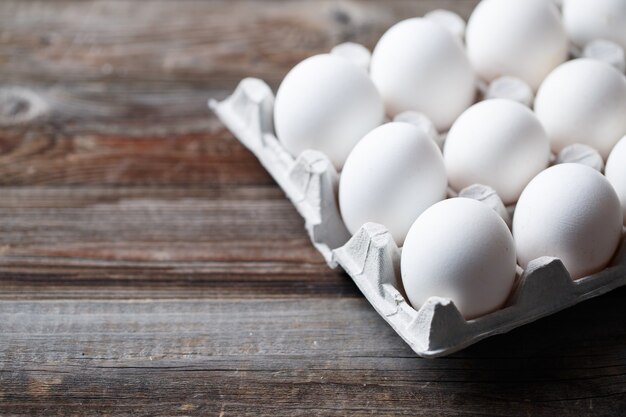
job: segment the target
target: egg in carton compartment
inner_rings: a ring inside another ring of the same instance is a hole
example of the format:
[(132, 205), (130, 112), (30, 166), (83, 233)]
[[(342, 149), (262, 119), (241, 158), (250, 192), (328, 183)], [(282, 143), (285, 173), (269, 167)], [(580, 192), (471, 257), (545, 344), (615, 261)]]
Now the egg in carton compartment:
[[(325, 154), (312, 150), (303, 151), (296, 159), (283, 147), (274, 134), (273, 121), (274, 93), (264, 81), (253, 78), (247, 78), (241, 81), (231, 96), (222, 101), (210, 100), (209, 106), (235, 137), (253, 153), (282, 189), (305, 221), (305, 227), (314, 245), (332, 269), (341, 268), (350, 276), (373, 307), (420, 357), (439, 357), (453, 353), (490, 336), (503, 333), (586, 300), (603, 294), (626, 284), (626, 230), (622, 234), (621, 243), (609, 266), (600, 272), (574, 281), (561, 261), (553, 257), (543, 257), (533, 260), (524, 271), (519, 266), (513, 290), (502, 308), (478, 318), (465, 320), (451, 299), (432, 297), (417, 310), (409, 304), (403, 290), (400, 272), (401, 250), (383, 224), (366, 223), (352, 237), (343, 222), (337, 205), (338, 172)], [(478, 87), (484, 97), (506, 97), (530, 106), (533, 100), (532, 93), (524, 83), (509, 76)], [(505, 207), (495, 192), (488, 187), (477, 184), (460, 191), (461, 196), (480, 200), (499, 214), (509, 226), (513, 207)], [(580, 162), (601, 170), (602, 158), (588, 147), (575, 145), (556, 155), (556, 162)], [(603, 44), (590, 51), (573, 51), (573, 55), (592, 55), (597, 59), (603, 59), (617, 67), (623, 67), (623, 53), (616, 58), (617, 47)], [(340, 54), (362, 66), (367, 66), (367, 50), (360, 45), (348, 44), (335, 47), (332, 53)], [(420, 125), (441, 147), (446, 135), (437, 136), (436, 131), (420, 113), (399, 114), (395, 120)], [(449, 189), (449, 198), (456, 195)]]

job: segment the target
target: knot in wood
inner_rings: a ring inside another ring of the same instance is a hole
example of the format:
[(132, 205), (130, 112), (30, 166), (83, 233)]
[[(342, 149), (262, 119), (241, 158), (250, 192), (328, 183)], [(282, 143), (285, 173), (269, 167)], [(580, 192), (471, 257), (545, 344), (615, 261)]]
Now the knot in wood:
[(48, 106), (42, 97), (33, 91), (25, 88), (17, 87), (0, 88), (0, 125), (4, 126), (28, 123), (45, 115), (48, 111)]

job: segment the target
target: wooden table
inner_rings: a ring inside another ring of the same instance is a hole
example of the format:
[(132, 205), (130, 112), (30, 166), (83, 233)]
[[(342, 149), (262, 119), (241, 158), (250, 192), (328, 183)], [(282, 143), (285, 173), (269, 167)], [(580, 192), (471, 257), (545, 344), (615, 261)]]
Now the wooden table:
[(14, 0), (0, 2), (0, 415), (264, 416), (413, 415), (565, 416), (626, 415), (626, 289), (622, 289), (438, 361), (419, 359), (370, 307), (346, 275), (330, 271), (309, 242), (300, 217), (252, 155), (242, 147), (205, 107), (208, 97), (224, 98), (243, 76), (261, 77), (276, 87), (289, 68), (303, 58), (350, 39), (371, 46), (392, 22), (444, 6), (467, 16), (477, 0), (347, 1), (47, 1)]

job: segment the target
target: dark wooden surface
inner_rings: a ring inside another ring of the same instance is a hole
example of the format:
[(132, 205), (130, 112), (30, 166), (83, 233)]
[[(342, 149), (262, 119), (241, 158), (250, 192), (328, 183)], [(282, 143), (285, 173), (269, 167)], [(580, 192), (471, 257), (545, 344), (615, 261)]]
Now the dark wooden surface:
[(260, 76), (275, 86), (295, 62), (348, 39), (371, 45), (394, 21), (445, 6), (467, 16), (476, 0), (350, 1), (45, 1), (15, 0), (0, 2), (0, 416), (55, 415), (209, 416), (318, 415), (626, 416), (626, 289), (617, 291), (440, 360), (420, 360), (373, 311), (346, 275), (330, 271), (308, 241), (301, 219), (259, 164), (224, 128), (206, 108), (207, 97), (224, 97), (243, 76)]

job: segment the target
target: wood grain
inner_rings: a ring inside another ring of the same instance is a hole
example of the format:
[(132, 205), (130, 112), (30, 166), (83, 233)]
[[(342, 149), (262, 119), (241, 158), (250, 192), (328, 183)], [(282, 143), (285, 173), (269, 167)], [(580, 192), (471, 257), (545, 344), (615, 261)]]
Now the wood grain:
[(0, 412), (4, 415), (30, 415), (41, 412), (68, 415), (111, 414), (134, 415), (274, 415), (455, 415), (540, 416), (623, 415), (626, 377), (624, 348), (624, 289), (523, 328), (510, 335), (492, 338), (459, 354), (439, 360), (418, 360), (361, 297), (330, 299), (303, 298), (298, 300), (271, 299), (221, 300), (205, 295), (197, 299), (146, 300), (24, 301), (4, 302), (0, 320), (2, 359)]
[(128, 1), (54, 1), (5, 1), (0, 10), (0, 25), (3, 29), (0, 52), (0, 59), (4, 64), (0, 76), (12, 83), (33, 81), (59, 83), (111, 80), (145, 83), (202, 82), (209, 86), (230, 88), (243, 77), (255, 76), (277, 84), (288, 69), (302, 59), (313, 54), (327, 51), (336, 44), (347, 41), (355, 41), (372, 47), (383, 32), (394, 23), (404, 18), (418, 16), (436, 8), (450, 8), (467, 17), (478, 0), (423, 0), (351, 1), (313, 0), (305, 1), (259, 0), (161, 1), (144, 2)]
[(446, 359), (418, 359), (366, 302), (347, 276), (329, 269), (307, 239), (302, 220), (255, 159), (223, 127), (205, 107), (208, 97), (223, 97), (245, 76), (262, 77), (274, 87), (297, 61), (348, 40), (371, 46), (392, 23), (437, 8), (451, 8), (466, 17), (478, 0), (301, 1), (65, 1), (8, 0), (0, 3), (0, 416), (66, 415), (71, 416), (275, 416), (409, 415), (432, 416), (626, 416), (626, 290), (622, 289), (501, 336), (494, 337)]

